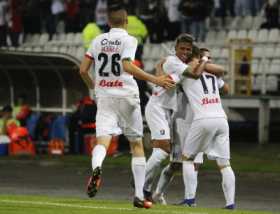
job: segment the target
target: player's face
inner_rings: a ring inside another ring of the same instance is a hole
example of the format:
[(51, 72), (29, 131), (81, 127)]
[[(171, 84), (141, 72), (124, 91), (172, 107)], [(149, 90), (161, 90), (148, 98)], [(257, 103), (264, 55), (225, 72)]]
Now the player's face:
[(202, 56), (203, 57), (204, 56), (208, 57), (208, 61), (211, 62), (212, 61), (211, 58), (212, 60), (211, 55), (209, 51), (203, 51)]
[(181, 42), (177, 44), (175, 48), (176, 54), (177, 57), (184, 62), (188, 62), (187, 61), (192, 53), (192, 45), (191, 43)]

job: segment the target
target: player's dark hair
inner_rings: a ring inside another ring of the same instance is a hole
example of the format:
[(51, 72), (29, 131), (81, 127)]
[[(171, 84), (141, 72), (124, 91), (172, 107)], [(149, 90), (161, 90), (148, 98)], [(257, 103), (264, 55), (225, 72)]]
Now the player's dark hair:
[(199, 47), (198, 46), (193, 44), (192, 49), (191, 59), (192, 58), (200, 58), (200, 52), (201, 54)]
[(210, 52), (210, 50), (204, 47), (205, 48), (200, 48), (200, 52)]
[(176, 46), (180, 43), (188, 43), (193, 44), (194, 40), (194, 39), (191, 35), (186, 33), (183, 33), (179, 35), (176, 39)]
[(124, 25), (126, 22), (127, 24), (127, 12), (126, 10), (122, 8), (123, 9), (113, 10), (109, 10), (108, 13), (108, 19), (110, 24), (114, 27), (116, 27)]

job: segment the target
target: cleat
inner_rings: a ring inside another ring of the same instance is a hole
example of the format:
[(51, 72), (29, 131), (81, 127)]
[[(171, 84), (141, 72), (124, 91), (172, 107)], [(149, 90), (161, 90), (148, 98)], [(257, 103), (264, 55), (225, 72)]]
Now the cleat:
[(163, 194), (154, 194), (152, 198), (153, 198), (154, 203), (157, 203), (163, 205), (167, 205), (167, 203), (165, 199)]
[(91, 198), (95, 196), (101, 184), (101, 169), (102, 168), (99, 167), (95, 168), (93, 172), (91, 177), (89, 178), (87, 186), (87, 195)]
[(232, 205), (228, 205), (223, 208), (225, 209), (234, 210), (235, 208), (235, 204), (230, 204)]
[(192, 207), (196, 207), (195, 198), (191, 199), (185, 199), (181, 202), (178, 204), (177, 205), (187, 206)]
[(144, 198), (144, 199), (153, 203), (154, 203), (152, 195), (153, 194), (149, 191), (143, 190)]
[(139, 208), (144, 208), (148, 209), (152, 207), (152, 202), (146, 200), (142, 200), (137, 197), (135, 197), (133, 202), (133, 206)]

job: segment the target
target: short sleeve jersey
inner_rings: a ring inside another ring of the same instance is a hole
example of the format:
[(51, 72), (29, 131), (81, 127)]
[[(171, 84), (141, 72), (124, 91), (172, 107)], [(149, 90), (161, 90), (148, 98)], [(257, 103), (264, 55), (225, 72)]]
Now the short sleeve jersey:
[(200, 79), (196, 80), (188, 78), (185, 78), (182, 82), (183, 89), (187, 96), (194, 115), (193, 121), (194, 120), (210, 118), (217, 118), (221, 117), (226, 118), (226, 115), (223, 109), (219, 92), (219, 87), (221, 87), (221, 83), (215, 75), (205, 72), (203, 72)]
[(117, 28), (113, 28), (107, 33), (105, 33), (98, 36), (93, 40), (87, 52), (86, 51), (86, 56), (94, 60), (94, 71), (93, 75), (95, 78), (95, 91), (97, 97), (116, 97), (139, 96), (139, 90), (137, 84), (132, 75), (124, 71), (122, 64), (122, 59), (129, 59), (134, 60), (137, 46), (137, 39), (129, 35), (124, 29)]
[[(177, 96), (176, 89), (171, 89), (167, 90), (162, 87), (158, 86), (155, 86), (153, 92), (151, 99), (156, 102), (163, 107), (167, 109), (171, 109), (175, 111), (177, 110)], [(163, 65), (163, 69), (164, 73), (169, 75), (171, 79), (173, 79), (176, 83), (180, 82), (183, 77), (182, 75), (185, 70), (187, 69), (188, 65), (184, 63), (176, 56), (168, 56), (166, 59), (165, 63)]]

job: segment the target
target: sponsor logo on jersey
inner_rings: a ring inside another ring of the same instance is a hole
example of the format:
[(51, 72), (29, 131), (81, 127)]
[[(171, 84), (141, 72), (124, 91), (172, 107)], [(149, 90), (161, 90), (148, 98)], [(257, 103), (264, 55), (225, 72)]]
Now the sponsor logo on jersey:
[(202, 99), (202, 105), (214, 104), (219, 103), (220, 103), (220, 102), (219, 98), (206, 98), (208, 97)]
[(102, 45), (101, 51), (104, 52), (108, 52), (106, 53), (111, 52), (111, 53), (114, 52), (120, 52), (120, 49), (121, 41), (117, 39), (116, 40), (112, 40), (104, 39), (101, 41), (101, 47)]
[(119, 88), (123, 87), (123, 82), (118, 80), (104, 80), (104, 79), (100, 81), (99, 84), (100, 87), (108, 87), (110, 88), (115, 87), (119, 87)]

